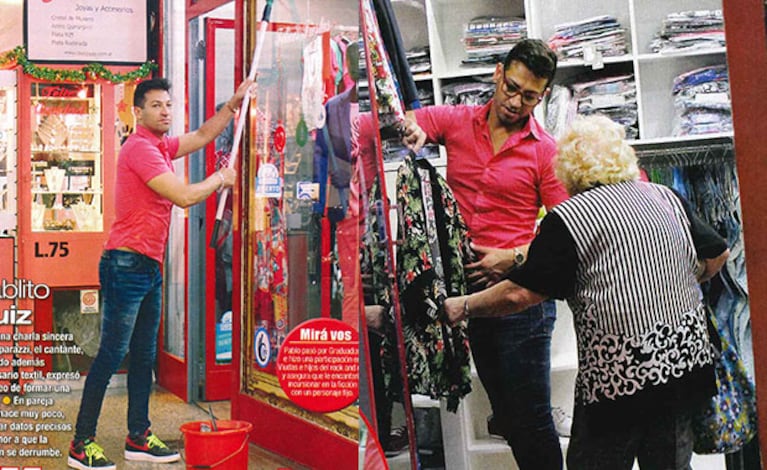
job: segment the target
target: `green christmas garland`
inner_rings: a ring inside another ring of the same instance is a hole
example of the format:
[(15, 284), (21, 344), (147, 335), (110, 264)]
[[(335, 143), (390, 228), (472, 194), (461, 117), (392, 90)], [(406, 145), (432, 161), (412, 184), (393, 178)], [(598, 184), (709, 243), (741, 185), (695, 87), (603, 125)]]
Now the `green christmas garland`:
[(5, 66), (14, 62), (22, 67), (24, 73), (37, 79), (52, 82), (58, 81), (79, 82), (90, 80), (103, 79), (113, 83), (132, 82), (148, 76), (158, 65), (153, 62), (146, 62), (134, 70), (124, 73), (113, 73), (100, 63), (91, 63), (84, 66), (80, 69), (56, 69), (48, 67), (40, 67), (28, 61), (25, 50), (23, 46), (18, 46), (3, 55), (0, 59), (0, 65)]

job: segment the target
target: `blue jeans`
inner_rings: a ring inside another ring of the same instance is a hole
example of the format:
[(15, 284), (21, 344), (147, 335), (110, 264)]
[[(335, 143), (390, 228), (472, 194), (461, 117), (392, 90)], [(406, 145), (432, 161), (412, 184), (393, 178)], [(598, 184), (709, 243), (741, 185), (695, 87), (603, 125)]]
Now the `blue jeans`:
[(97, 423), (108, 383), (129, 351), (127, 384), (128, 388), (128, 430), (131, 435), (141, 434), (149, 428), (148, 407), (156, 355), (158, 330), (160, 322), (162, 295), (162, 275), (158, 262), (140, 254), (117, 250), (106, 250), (102, 255), (99, 266), (99, 275), (101, 287), (102, 307), (101, 335), (98, 353), (89, 370), (85, 383), (75, 430), (75, 439), (83, 439), (95, 436)]
[(492, 407), (493, 417), (507, 441), (521, 470), (561, 470), (563, 462), (561, 449), (551, 414), (550, 395), (550, 348), (556, 313), (554, 301), (548, 301), (516, 314), (495, 318), (470, 319), (469, 324), (469, 337), (473, 359), (480, 379), (486, 391)]

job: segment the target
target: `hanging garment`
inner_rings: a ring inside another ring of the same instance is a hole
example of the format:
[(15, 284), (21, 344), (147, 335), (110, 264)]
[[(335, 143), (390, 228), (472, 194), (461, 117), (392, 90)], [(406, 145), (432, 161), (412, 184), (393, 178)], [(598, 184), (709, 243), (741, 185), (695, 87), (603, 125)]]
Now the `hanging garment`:
[(390, 274), (394, 270), (389, 265), (389, 259), (387, 250), (388, 242), (386, 226), (388, 219), (384, 212), (380, 181), (375, 175), (368, 190), (363, 183), (361, 193), (367, 192), (368, 196), (360, 211), (365, 214), (360, 257), (360, 271), (362, 276), (368, 278), (368, 283), (371, 289), (363, 289), (364, 305), (378, 305), (384, 308), (384, 318), (380, 332), (382, 336), (379, 349), (371, 351), (371, 361), (380, 361), (383, 386), (389, 401), (403, 402), (401, 373), (397, 345), (397, 334), (393, 302), (393, 287)]
[(373, 0), (375, 12), (381, 37), (383, 41), (385, 50), (388, 55), (391, 69), (398, 84), (401, 97), (406, 109), (415, 109), (420, 108), (417, 89), (411, 73), (397, 20), (390, 0)]
[(403, 311), (402, 322), (407, 356), (410, 389), (412, 393), (424, 394), (436, 399), (447, 398), (447, 409), (455, 412), (460, 399), (471, 391), (467, 329), (465, 321), (451, 327), (442, 314), (441, 307), (446, 297), (461, 295), (467, 291), (463, 265), (474, 260), (466, 225), (458, 210), (457, 203), (446, 181), (426, 159), (414, 159), (409, 156), (399, 168), (397, 178), (397, 201), (399, 228), (397, 260), (397, 278)]
[(395, 127), (404, 121), (404, 107), (397, 88), (396, 77), (392, 72), (392, 68), (377, 20), (370, 1), (362, 1), (361, 6), (361, 27), (364, 33), (366, 66), (371, 76), (371, 86), (374, 86), (379, 124), (380, 128)]
[(309, 130), (319, 129), (323, 127), (325, 122), (325, 108), (323, 104), (325, 96), (322, 74), (323, 68), (323, 60), (322, 37), (318, 36), (304, 47), (302, 59), (303, 61), (303, 69), (301, 99), (301, 105), (302, 115)]
[(753, 379), (754, 371), (750, 313), (743, 238), (737, 176), (733, 152), (707, 148), (701, 153), (673, 154), (669, 157), (643, 158), (644, 164), (650, 171), (651, 181), (672, 187), (683, 195), (696, 209), (701, 218), (727, 240), (730, 255), (722, 269), (710, 282), (704, 293), (707, 304), (714, 310), (718, 324), (727, 335), (728, 341), (735, 347), (749, 374)]

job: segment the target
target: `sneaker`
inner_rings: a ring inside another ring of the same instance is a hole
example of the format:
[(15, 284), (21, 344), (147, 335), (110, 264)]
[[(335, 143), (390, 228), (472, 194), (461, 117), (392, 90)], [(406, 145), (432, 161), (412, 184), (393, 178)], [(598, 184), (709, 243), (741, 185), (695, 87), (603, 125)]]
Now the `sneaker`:
[(105, 456), (102, 448), (89, 438), (83, 441), (72, 441), (69, 448), (68, 467), (81, 470), (97, 469), (102, 470), (116, 470), (116, 465)]
[(552, 407), (552, 416), (557, 434), (563, 437), (570, 437), (571, 433), (572, 421), (572, 417), (563, 408), (559, 407)]
[(143, 461), (162, 463), (174, 462), (180, 460), (180, 454), (176, 451), (172, 450), (148, 429), (143, 435), (137, 436), (128, 436), (126, 440), (124, 456), (126, 460)]
[(406, 426), (402, 426), (391, 430), (388, 442), (385, 443), (383, 450), (386, 457), (393, 457), (405, 451), (409, 446), (409, 440)]

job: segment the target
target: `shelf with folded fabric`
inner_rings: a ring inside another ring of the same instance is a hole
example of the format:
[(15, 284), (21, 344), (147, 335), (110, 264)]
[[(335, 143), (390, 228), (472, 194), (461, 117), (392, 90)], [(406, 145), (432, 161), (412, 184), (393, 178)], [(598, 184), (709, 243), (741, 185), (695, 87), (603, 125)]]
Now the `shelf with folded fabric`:
[(701, 140), (732, 132), (729, 91), (726, 68), (726, 54), (722, 52), (677, 57), (673, 60), (640, 61), (638, 87), (640, 91), (640, 115), (641, 139), (694, 137)]
[[(468, 76), (474, 73), (486, 73), (480, 66), (477, 71), (472, 67), (466, 67), (467, 62), (476, 64), (485, 56), (490, 57), (506, 51), (514, 39), (527, 36), (527, 25), (525, 19), (525, 2), (521, 0), (490, 0), (481, 2), (448, 0), (426, 0), (426, 9), (428, 21), (429, 42), (432, 60), (433, 73), (438, 77)], [(489, 60), (484, 68), (492, 67), (497, 60)]]
[[(675, 82), (679, 76), (703, 68), (720, 64), (726, 72), (726, 57), (724, 25), (721, 0), (677, 0), (670, 2), (662, 0), (648, 0), (642, 3), (634, 2), (635, 35), (634, 40), (637, 52), (638, 86), (641, 96), (639, 106), (642, 131), (641, 140), (694, 138), (698, 140), (706, 140), (731, 133), (731, 118), (729, 114), (729, 88), (726, 84), (726, 74), (716, 77), (717, 83), (712, 82), (699, 88), (706, 88), (702, 93), (680, 100), (680, 94), (674, 90)], [(697, 114), (686, 119), (690, 112), (684, 106), (691, 104)]]
[(634, 6), (634, 25), (636, 49), (639, 54), (644, 54), (659, 50), (671, 51), (675, 50), (694, 49), (713, 45), (719, 47), (724, 47), (724, 26), (722, 14), (722, 0), (633, 0)]
[(559, 69), (551, 88), (538, 114), (548, 131), (555, 137), (559, 137), (567, 127), (576, 113), (584, 115), (601, 113), (624, 125), (628, 139), (636, 139), (642, 135), (642, 128), (639, 118), (639, 92), (637, 88), (636, 72), (633, 61), (604, 64), (603, 68), (596, 70), (590, 67), (575, 67)]
[[(559, 37), (583, 38), (589, 35), (605, 33), (604, 25), (614, 20), (625, 33), (626, 45), (630, 47), (630, 40), (633, 28), (630, 1), (602, 0), (581, 1), (565, 0), (534, 0), (529, 3), (528, 20), (531, 37), (538, 37), (546, 40), (555, 36), (560, 33)], [(614, 31), (609, 29), (608, 34)]]
[(440, 87), (441, 103), (454, 105), (461, 104), (470, 105), (479, 104), (483, 104), (491, 99), (496, 87), (495, 83), (492, 80), (492, 75), (476, 75), (459, 78), (443, 79)]

